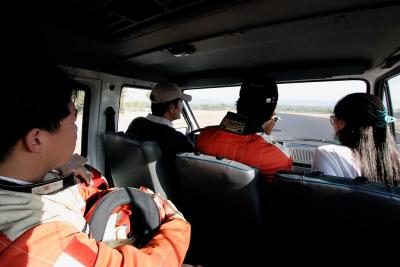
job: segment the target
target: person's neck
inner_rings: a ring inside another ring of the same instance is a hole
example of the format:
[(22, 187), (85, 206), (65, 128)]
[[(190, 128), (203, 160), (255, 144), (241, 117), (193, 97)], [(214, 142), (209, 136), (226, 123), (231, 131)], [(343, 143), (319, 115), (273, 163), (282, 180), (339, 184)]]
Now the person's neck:
[(7, 177), (31, 183), (36, 183), (42, 180), (45, 175), (46, 175), (47, 171), (42, 167), (37, 164), (38, 160), (26, 155), (21, 155), (19, 156), (12, 156), (4, 162), (0, 164), (0, 176)]
[(169, 113), (166, 113), (161, 117), (168, 120), (172, 122), (174, 120), (173, 116)]

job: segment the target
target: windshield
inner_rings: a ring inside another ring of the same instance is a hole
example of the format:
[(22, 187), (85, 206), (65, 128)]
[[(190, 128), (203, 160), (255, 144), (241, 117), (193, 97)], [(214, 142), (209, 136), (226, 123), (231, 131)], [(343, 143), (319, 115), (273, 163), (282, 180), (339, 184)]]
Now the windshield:
[[(329, 118), (337, 101), (348, 94), (356, 92), (366, 92), (367, 87), (365, 82), (360, 80), (344, 80), (340, 81), (326, 81), (299, 83), (294, 83), (278, 84), (279, 94), (279, 100), (276, 112), (281, 119), (276, 124), (272, 134), (276, 140), (294, 140), (299, 139), (306, 140), (308, 139), (332, 142), (334, 138)], [(228, 87), (201, 89), (186, 90), (185, 92), (193, 96), (192, 100), (189, 104), (200, 127), (219, 124), (227, 111), (236, 111), (236, 102), (238, 98), (240, 87)]]

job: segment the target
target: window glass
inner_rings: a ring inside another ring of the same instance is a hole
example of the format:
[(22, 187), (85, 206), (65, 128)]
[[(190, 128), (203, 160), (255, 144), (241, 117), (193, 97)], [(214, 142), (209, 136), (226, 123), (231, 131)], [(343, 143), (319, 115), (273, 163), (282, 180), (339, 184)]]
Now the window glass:
[[(315, 82), (278, 84), (279, 94), (279, 100), (276, 112), (282, 120), (278, 121), (273, 132), (275, 139), (280, 140), (305, 139), (313, 139), (333, 141), (333, 131), (329, 122), (329, 117), (337, 101), (348, 94), (356, 92), (366, 92), (366, 82), (359, 80), (348, 80), (344, 81), (327, 81)], [(201, 89), (186, 90), (185, 93), (192, 95), (193, 99), (189, 104), (196, 119), (200, 127), (219, 124), (227, 111), (236, 111), (236, 102), (238, 98), (240, 87), (228, 87)]]
[(81, 154), (82, 148), (82, 139), (83, 119), (84, 104), (85, 96), (85, 91), (81, 90), (78, 90), (78, 92), (77, 97), (74, 99), (74, 103), (77, 110), (78, 111), (77, 116), (76, 124), (78, 129), (77, 132), (77, 140), (75, 149), (74, 153), (76, 153)]
[(393, 116), (397, 118), (397, 120), (395, 123), (396, 142), (400, 144), (400, 75), (398, 75), (388, 80), (389, 89), (390, 93), (390, 97), (393, 110)]
[(331, 126), (329, 119), (333, 111), (335, 105), (340, 99), (349, 94), (359, 92), (366, 92), (366, 82), (359, 80), (347, 80), (345, 81), (324, 81), (318, 82), (296, 83), (281, 84), (278, 86), (279, 90), (279, 99), (277, 111), (282, 120), (277, 122), (274, 135), (280, 139), (315, 139), (323, 141), (334, 141), (334, 132)]
[(201, 128), (211, 125), (218, 125), (226, 114), (228, 110), (229, 111), (236, 112), (236, 102), (238, 98), (239, 94), (240, 87), (236, 86), (237, 87), (225, 87), (215, 88), (201, 89), (185, 90), (185, 94), (186, 93), (192, 96), (192, 100), (189, 105), (198, 123)]
[[(151, 92), (150, 90), (130, 87), (123, 87), (121, 94), (119, 113), (118, 122), (118, 131), (122, 131), (125, 132), (128, 128), (132, 120), (138, 117), (144, 117), (151, 113), (151, 103), (149, 97)], [(182, 115), (181, 118), (177, 120), (173, 121), (173, 127), (182, 133), (186, 133), (188, 126)]]

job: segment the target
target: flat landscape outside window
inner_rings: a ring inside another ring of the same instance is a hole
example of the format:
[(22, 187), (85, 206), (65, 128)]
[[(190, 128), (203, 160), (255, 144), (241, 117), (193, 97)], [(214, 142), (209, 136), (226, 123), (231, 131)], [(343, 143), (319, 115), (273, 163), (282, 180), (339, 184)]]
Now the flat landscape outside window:
[[(348, 94), (356, 92), (366, 92), (367, 87), (365, 82), (361, 80), (343, 80), (339, 81), (327, 81), (294, 83), (278, 84), (279, 96), (278, 106), (276, 112), (283, 119), (278, 121), (273, 131), (273, 135), (276, 140), (311, 139), (325, 140), (333, 142), (334, 137), (329, 118), (337, 101)], [(234, 87), (226, 87), (188, 90), (184, 92), (192, 95), (193, 99), (189, 104), (194, 115), (200, 127), (205, 127), (211, 125), (219, 125), (222, 119), (228, 111), (236, 112), (236, 102), (239, 96), (240, 86)]]

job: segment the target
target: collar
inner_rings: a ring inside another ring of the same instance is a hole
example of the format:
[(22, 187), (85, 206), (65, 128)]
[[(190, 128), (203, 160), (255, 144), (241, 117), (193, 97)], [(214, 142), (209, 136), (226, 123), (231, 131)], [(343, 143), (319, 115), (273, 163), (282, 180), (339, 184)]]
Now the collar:
[(222, 130), (236, 134), (243, 135), (247, 135), (256, 133), (263, 132), (263, 129), (255, 124), (255, 123), (246, 117), (232, 112), (228, 112), (227, 114), (221, 122), (220, 126), (219, 126)]
[(170, 127), (173, 127), (173, 123), (169, 120), (162, 117), (157, 116), (150, 114), (149, 114), (145, 117), (148, 121), (149, 120), (155, 123), (166, 125)]
[(60, 177), (46, 181), (42, 181), (38, 183), (32, 184), (33, 183), (27, 184), (21, 184), (21, 181), (11, 178), (7, 177), (1, 177), (0, 182), (0, 189), (19, 192), (30, 193), (41, 195), (56, 193), (57, 192), (76, 184), (75, 180), (75, 176), (72, 172), (72, 174), (65, 176)]
[(8, 177), (2, 176), (0, 176), (0, 181), (4, 181), (19, 185), (28, 185), (32, 183), (29, 182), (20, 180)]

